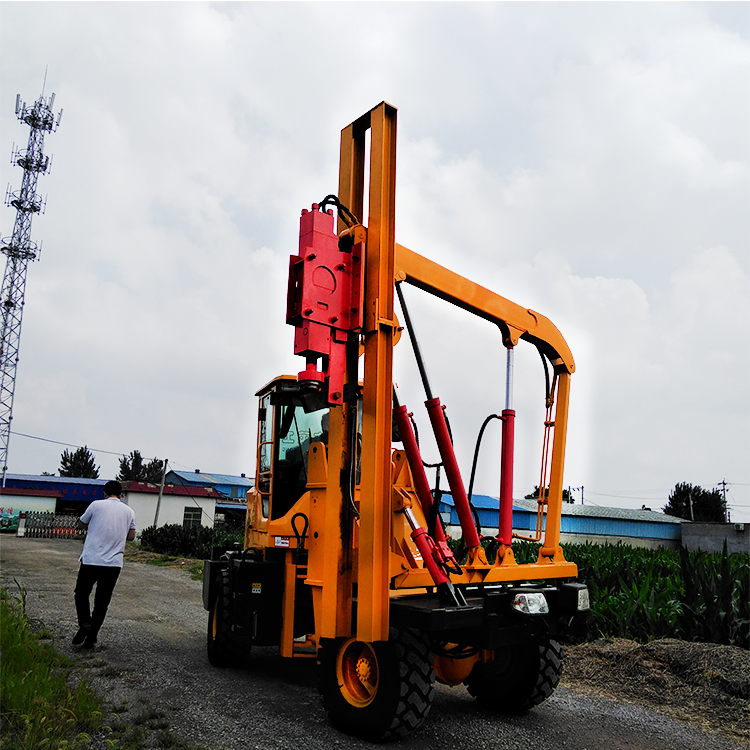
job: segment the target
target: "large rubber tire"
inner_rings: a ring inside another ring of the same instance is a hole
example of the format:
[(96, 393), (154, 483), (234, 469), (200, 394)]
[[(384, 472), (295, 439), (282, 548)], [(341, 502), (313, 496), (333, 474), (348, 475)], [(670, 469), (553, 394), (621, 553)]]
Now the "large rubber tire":
[(352, 638), (323, 641), (319, 652), (320, 688), (325, 709), (331, 722), (341, 730), (365, 740), (377, 742), (404, 737), (419, 727), (429, 714), (435, 679), (429, 643), (417, 630), (391, 628), (388, 642), (362, 643)]
[(215, 667), (224, 668), (237, 665), (242, 662), (243, 658), (249, 647), (242, 649), (236, 644), (231, 628), (231, 595), (229, 583), (229, 574), (228, 570), (222, 570), (215, 581), (213, 598), (210, 603), (207, 633), (207, 653), (209, 661)]
[(538, 705), (551, 696), (559, 683), (562, 671), (562, 653), (560, 645), (553, 640), (540, 644), (531, 643), (496, 650), (492, 660), (477, 663), (466, 681), (467, 690), (485, 707), (506, 714), (521, 714)]

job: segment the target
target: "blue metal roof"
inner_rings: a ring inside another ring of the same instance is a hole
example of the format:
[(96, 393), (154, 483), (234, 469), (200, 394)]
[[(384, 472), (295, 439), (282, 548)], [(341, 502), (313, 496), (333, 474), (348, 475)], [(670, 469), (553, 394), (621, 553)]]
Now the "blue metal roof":
[[(591, 535), (660, 539), (680, 539), (682, 519), (643, 509), (610, 508), (569, 504), (564, 503), (561, 512), (561, 533)], [(536, 528), (537, 508), (536, 500), (514, 500), (513, 519), (513, 528), (521, 530), (532, 530)], [(473, 495), (472, 501), (483, 527), (492, 528), (498, 527), (498, 499), (483, 495)], [(452, 497), (446, 493), (441, 499), (441, 512), (450, 512), (452, 526), (459, 524)]]
[(103, 487), (108, 480), (101, 479), (76, 478), (39, 475), (25, 475), (7, 474), (6, 479), (6, 488), (49, 490), (58, 490), (65, 501), (88, 502), (104, 498)]
[(184, 482), (190, 484), (210, 485), (215, 484), (223, 485), (244, 486), (249, 488), (254, 486), (254, 479), (241, 476), (200, 472), (191, 472), (171, 470), (167, 475), (176, 475)]
[(83, 484), (84, 485), (99, 485), (103, 486), (109, 480), (103, 479), (79, 478), (75, 477), (63, 477), (43, 475), (34, 475), (6, 474), (6, 486), (8, 481), (18, 481), (44, 483)]

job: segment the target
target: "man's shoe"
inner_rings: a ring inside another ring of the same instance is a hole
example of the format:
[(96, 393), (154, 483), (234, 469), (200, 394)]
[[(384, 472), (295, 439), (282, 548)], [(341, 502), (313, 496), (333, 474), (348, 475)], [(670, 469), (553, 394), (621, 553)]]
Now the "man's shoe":
[(82, 646), (83, 649), (93, 649), (97, 642), (96, 634), (90, 634), (85, 637)]
[(75, 635), (72, 640), (72, 645), (78, 645), (83, 644), (91, 630), (91, 625), (88, 623), (84, 623), (79, 629)]

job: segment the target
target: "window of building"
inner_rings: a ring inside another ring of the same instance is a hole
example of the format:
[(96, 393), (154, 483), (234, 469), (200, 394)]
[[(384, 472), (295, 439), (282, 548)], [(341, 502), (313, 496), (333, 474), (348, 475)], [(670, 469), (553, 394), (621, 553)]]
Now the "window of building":
[(192, 507), (184, 507), (183, 527), (188, 528), (197, 527), (201, 525), (201, 516), (202, 512), (200, 507)]

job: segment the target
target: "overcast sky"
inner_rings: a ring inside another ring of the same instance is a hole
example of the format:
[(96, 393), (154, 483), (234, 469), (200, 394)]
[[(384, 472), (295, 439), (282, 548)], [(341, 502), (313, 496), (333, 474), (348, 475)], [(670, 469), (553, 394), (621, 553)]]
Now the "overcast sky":
[[(29, 266), (9, 461), (10, 474), (58, 471), (63, 443), (94, 449), (103, 478), (117, 474), (119, 456), (137, 448), (146, 457), (168, 458), (173, 469), (252, 475), (255, 467), (256, 390), (277, 374), (303, 370), (284, 321), (288, 256), (297, 252), (299, 212), (337, 189), (339, 130), (384, 99), (398, 108), (397, 241), (554, 321), (575, 355), (565, 481), (589, 504), (661, 509), (676, 482), (690, 482), (711, 490), (725, 479), (732, 520), (750, 521), (750, 277), (749, 166), (750, 3), (123, 3), (0, 3), (0, 184), (20, 188), (23, 172), (9, 163), (13, 144), (25, 147), (29, 129), (14, 118), (16, 93), (30, 105), (44, 90), (64, 112), (59, 130), (45, 140), (45, 152), (54, 155), (52, 173), (39, 179), (39, 192), (48, 197), (46, 214), (33, 219), (32, 240), (44, 243), (40, 261)], [(504, 408), (504, 351), (495, 327), (407, 288), (436, 395), (447, 405), (466, 482), (477, 433), (484, 417)], [(516, 399), (518, 446), (514, 496), (522, 497), (539, 482), (545, 380), (537, 352), (529, 345), (517, 347)], [(395, 377), (420, 426), (427, 460), (436, 459), (412, 353), (405, 343), (396, 347)], [(483, 446), (475, 491), (498, 495), (499, 423), (493, 423)], [(0, 207), (1, 236), (13, 233), (14, 209)]]

